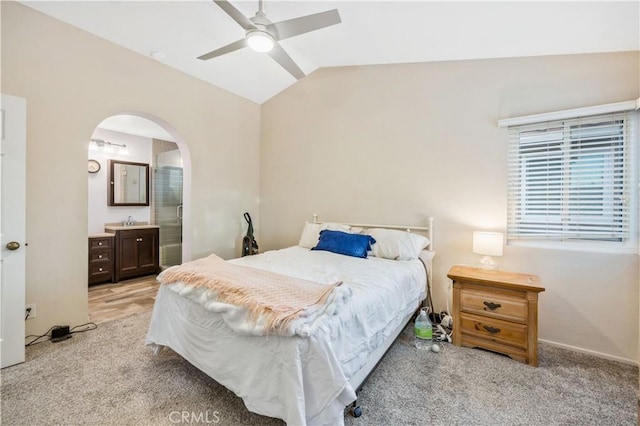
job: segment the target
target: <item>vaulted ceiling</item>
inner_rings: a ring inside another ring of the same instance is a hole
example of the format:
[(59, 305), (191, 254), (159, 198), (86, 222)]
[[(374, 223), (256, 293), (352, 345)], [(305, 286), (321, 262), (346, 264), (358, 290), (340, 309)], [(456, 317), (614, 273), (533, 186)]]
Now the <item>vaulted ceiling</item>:
[[(537, 2), (381, 1), (268, 1), (264, 2), (264, 13), (274, 22), (338, 8), (342, 23), (281, 41), (281, 46), (306, 74), (325, 67), (509, 57), (640, 50), (640, 9), (638, 1)], [(264, 102), (298, 81), (267, 55), (246, 48), (206, 61), (195, 59), (201, 55), (244, 37), (244, 30), (211, 0), (182, 1), (23, 1), (26, 5), (146, 56), (153, 56), (162, 63), (258, 103)], [(256, 1), (230, 1), (245, 16), (252, 17), (259, 7)]]

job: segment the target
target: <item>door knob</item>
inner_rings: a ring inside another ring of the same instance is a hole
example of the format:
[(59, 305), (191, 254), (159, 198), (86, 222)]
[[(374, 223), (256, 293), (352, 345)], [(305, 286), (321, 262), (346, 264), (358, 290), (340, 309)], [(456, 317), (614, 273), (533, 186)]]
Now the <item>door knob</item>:
[(6, 248), (9, 250), (17, 250), (20, 246), (20, 244), (19, 243), (15, 241), (11, 241), (6, 244)]

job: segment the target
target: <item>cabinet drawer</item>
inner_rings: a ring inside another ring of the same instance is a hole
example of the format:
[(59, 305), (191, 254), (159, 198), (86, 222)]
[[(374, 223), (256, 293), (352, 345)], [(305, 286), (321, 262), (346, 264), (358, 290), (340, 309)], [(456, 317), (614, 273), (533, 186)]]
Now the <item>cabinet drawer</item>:
[(89, 241), (89, 250), (104, 248), (111, 248), (113, 243), (112, 244), (113, 238), (106, 237), (104, 238), (90, 238)]
[(89, 256), (89, 258), (90, 262), (109, 261), (111, 261), (112, 257), (112, 250), (110, 249), (97, 249), (90, 251)]
[(112, 267), (112, 263), (108, 261), (106, 262), (92, 262), (89, 266), (89, 275), (92, 276), (98, 274), (106, 274), (111, 275), (113, 269)]
[(104, 282), (111, 282), (113, 277), (113, 268), (111, 262), (94, 262), (89, 264), (89, 278), (88, 276), (89, 285), (96, 284)]
[(462, 313), (460, 316), (460, 324), (463, 336), (463, 343), (466, 334), (490, 340), (496, 342), (511, 345), (522, 348), (526, 348), (528, 329), (526, 325), (509, 322), (497, 319)]
[(120, 238), (147, 238), (156, 236), (160, 233), (158, 228), (150, 228), (148, 229), (142, 229), (122, 230), (118, 231)]
[(461, 289), (460, 296), (460, 310), (463, 312), (473, 313), (484, 316), (523, 323), (527, 322), (528, 306), (527, 301), (524, 296), (515, 292), (501, 291), (494, 290), (490, 291), (484, 290), (480, 288), (469, 287)]

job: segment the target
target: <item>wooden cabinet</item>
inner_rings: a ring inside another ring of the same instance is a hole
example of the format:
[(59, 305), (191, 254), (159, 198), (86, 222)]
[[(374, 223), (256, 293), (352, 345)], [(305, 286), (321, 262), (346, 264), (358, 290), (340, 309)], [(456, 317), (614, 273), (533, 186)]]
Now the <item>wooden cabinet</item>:
[(159, 272), (159, 227), (150, 227), (148, 228), (124, 229), (115, 231), (115, 281), (118, 282), (124, 279), (147, 275), (155, 274)]
[(88, 240), (89, 244), (88, 269), (88, 281), (89, 285), (108, 282), (112, 282), (114, 277), (114, 236), (110, 234), (100, 234), (90, 235)]
[(538, 294), (544, 290), (538, 277), (533, 275), (475, 268), (463, 266), (453, 266), (447, 276), (453, 280), (453, 343), (458, 346), (477, 347), (505, 354), (514, 359), (534, 366), (538, 366), (537, 345), (537, 312)]

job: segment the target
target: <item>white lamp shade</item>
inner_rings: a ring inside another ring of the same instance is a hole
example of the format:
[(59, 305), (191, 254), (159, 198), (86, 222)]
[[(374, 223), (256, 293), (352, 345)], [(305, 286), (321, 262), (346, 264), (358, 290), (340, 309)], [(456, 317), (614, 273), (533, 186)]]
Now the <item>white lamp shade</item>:
[(503, 233), (491, 232), (475, 231), (473, 234), (473, 252), (479, 254), (489, 256), (502, 256), (503, 252)]

